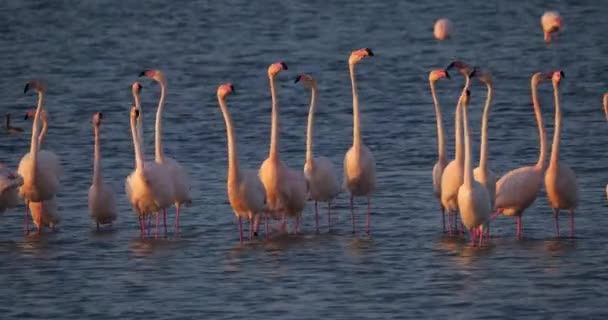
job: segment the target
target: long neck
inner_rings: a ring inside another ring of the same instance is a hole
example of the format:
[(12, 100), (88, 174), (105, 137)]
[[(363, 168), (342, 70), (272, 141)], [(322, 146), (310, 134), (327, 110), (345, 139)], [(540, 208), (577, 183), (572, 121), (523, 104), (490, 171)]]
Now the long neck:
[(360, 120), (359, 101), (358, 96), (358, 92), (356, 82), (355, 74), (354, 70), (355, 68), (354, 64), (349, 64), (349, 69), (351, 81), (353, 101), (353, 145), (355, 148), (360, 147), (361, 143)]
[[(38, 91), (38, 102), (35, 114), (33, 123), (31, 141), (30, 150), (31, 160), (32, 158), (31, 165), (31, 169), (34, 174), (36, 171), (37, 165), (38, 143), (39, 128), (40, 114), (42, 110), (43, 99), (43, 95), (44, 95), (42, 91)], [(31, 178), (30, 183), (35, 181), (36, 174), (27, 175)]]
[(279, 155), (279, 150), (278, 152), (279, 144), (279, 128), (278, 105), (276, 96), (275, 81), (274, 76), (269, 76), (270, 88), (271, 92), (272, 104), (272, 109), (271, 132), (271, 141), (270, 145), (269, 158), (278, 159)]
[(465, 147), (464, 180), (464, 184), (468, 186), (472, 186), (473, 180), (472, 158), (471, 141), (470, 130), (468, 122), (468, 107), (461, 104), (463, 116), (465, 143)]
[(227, 136), (228, 152), (228, 183), (237, 182), (239, 178), (238, 155), (237, 156), (236, 140), (233, 126), (231, 117), (227, 109), (226, 103), (224, 98), (218, 97), (218, 101), (223, 115), (226, 127)]
[(561, 119), (562, 121), (561, 109), (559, 99), (559, 87), (555, 82), (553, 85), (554, 89), (555, 111), (555, 120), (553, 140), (551, 157), (550, 161), (550, 165), (557, 165), (559, 157), (560, 140), (561, 130)]
[(47, 117), (41, 117), (42, 125), (42, 130), (40, 133), (38, 138), (39, 148), (41, 148), (44, 141), (46, 135), (48, 131), (48, 121)]
[(446, 155), (445, 133), (444, 133), (442, 121), (442, 114), (441, 110), (436, 94), (435, 85), (435, 81), (429, 81), (433, 100), (435, 108), (437, 127), (437, 135), (438, 151), (438, 155), (439, 161), (443, 163), (447, 162)]
[(480, 154), (480, 160), (479, 165), (483, 173), (485, 173), (487, 169), (488, 155), (488, 133), (487, 135), (488, 127), (488, 121), (493, 91), (492, 85), (489, 83), (487, 83), (487, 96), (482, 117), (481, 139)]
[(136, 170), (143, 170), (143, 163), (144, 161), (143, 156), (144, 158), (143, 153), (141, 149), (140, 143), (136, 126), (136, 122), (135, 119), (131, 118), (131, 122), (130, 123), (131, 127), (132, 139), (133, 141), (135, 158)]
[(309, 109), (307, 129), (306, 153), (306, 162), (311, 163), (313, 156), (313, 130), (314, 120), (316, 93), (316, 85), (313, 81), (311, 85), (312, 89), (311, 100)]
[(164, 154), (162, 140), (162, 115), (164, 108), (164, 104), (166, 89), (166, 85), (163, 80), (159, 82), (161, 89), (161, 93), (158, 106), (156, 115), (155, 132), (155, 160), (163, 162), (164, 158)]
[(463, 160), (462, 133), (462, 110), (461, 99), (459, 99), (456, 109), (455, 120), (455, 160), (461, 164)]
[(100, 142), (100, 130), (99, 128), (96, 124), (94, 127), (94, 159), (93, 180), (93, 184), (96, 185), (100, 185), (102, 181), (101, 170), (101, 165)]
[(539, 132), (540, 147), (539, 156), (538, 160), (535, 166), (541, 170), (545, 168), (546, 148), (546, 134), (544, 126), (541, 112), (540, 105), (538, 98), (538, 91), (537, 93), (538, 82), (532, 80), (531, 85), (531, 92), (534, 110)]
[(133, 95), (135, 103), (137, 110), (139, 110), (139, 115), (137, 121), (137, 127), (138, 131), (139, 139), (142, 145), (144, 145), (143, 123), (143, 111), (141, 107), (141, 103), (139, 94), (135, 91), (133, 91)]

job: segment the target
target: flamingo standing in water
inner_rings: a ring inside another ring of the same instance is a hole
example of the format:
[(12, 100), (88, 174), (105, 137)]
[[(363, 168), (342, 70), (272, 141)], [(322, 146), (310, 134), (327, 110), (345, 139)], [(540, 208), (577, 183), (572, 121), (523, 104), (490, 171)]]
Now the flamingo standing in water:
[[(231, 117), (226, 104), (226, 96), (231, 93), (234, 93), (234, 88), (232, 84), (228, 83), (219, 86), (217, 90), (217, 96), (219, 105), (225, 121), (227, 137), (228, 151), (228, 166), (227, 189), (228, 198), (231, 205), (238, 220), (239, 228), (240, 241), (243, 242), (243, 237), (242, 218), (249, 219), (249, 240), (252, 240), (253, 234), (253, 222), (257, 215), (265, 212), (265, 189), (255, 170), (240, 170), (238, 162), (238, 158), (236, 142), (236, 138)], [(268, 237), (268, 231), (265, 236)]]
[[(40, 202), (30, 202), (28, 206), (30, 211), (32, 220), (36, 226), (47, 227), (52, 229), (61, 222), (58, 212), (58, 207), (56, 197), (51, 198), (51, 199)], [(38, 138), (38, 145), (39, 151), (42, 146), (48, 131), (48, 116), (46, 111), (42, 110), (40, 114), (40, 120), (42, 124), (42, 128)], [(29, 110), (24, 117), (25, 120), (34, 119), (35, 114), (35, 110)], [(61, 167), (55, 170), (62, 171)], [(51, 152), (49, 151), (43, 150), (42, 152)]]
[[(163, 167), (155, 162), (145, 161), (136, 123), (139, 112), (135, 106), (132, 106), (130, 114), (130, 123), (135, 155), (135, 168), (126, 179), (125, 184), (125, 189), (129, 202), (138, 216), (140, 224), (141, 237), (144, 238), (144, 220), (146, 216), (155, 213), (158, 215), (158, 211), (162, 208), (162, 204), (172, 203), (173, 199), (172, 185), (168, 171)], [(158, 227), (156, 230), (156, 237), (158, 237)]]
[[(448, 70), (454, 67), (465, 77), (465, 84), (462, 92), (456, 107), (455, 120), (455, 159), (449, 162), (443, 171), (441, 178), (441, 202), (443, 207), (448, 211), (449, 219), (449, 232), (452, 233), (452, 223), (451, 216), (457, 217), (458, 207), (458, 190), (463, 183), (464, 175), (464, 158), (462, 142), (461, 98), (463, 97), (470, 86), (470, 81), (471, 67), (463, 62), (459, 61), (454, 61), (445, 69)], [(459, 227), (456, 222), (456, 229)]]
[(463, 120), (465, 143), (464, 183), (459, 187), (457, 199), (462, 222), (469, 229), (472, 244), (475, 244), (476, 235), (479, 235), (479, 245), (481, 246), (483, 239), (483, 229), (491, 214), (491, 204), (490, 197), (487, 188), (473, 178), (471, 136), (468, 121), (468, 105), (470, 93), (468, 89), (461, 98), (461, 107), (463, 115)]
[(355, 196), (363, 196), (367, 197), (367, 206), (366, 233), (370, 235), (371, 213), (371, 194), (375, 191), (376, 185), (376, 165), (374, 157), (372, 153), (366, 145), (362, 142), (361, 133), (361, 127), (358, 93), (355, 74), (355, 65), (365, 58), (370, 57), (374, 55), (371, 49), (367, 48), (363, 48), (352, 52), (349, 58), (349, 69), (351, 81), (353, 101), (353, 144), (346, 153), (344, 159), (344, 186), (351, 194), (350, 201), (351, 216), (353, 231), (351, 232), (356, 233), (353, 201)]
[(316, 95), (316, 80), (309, 75), (301, 75), (295, 78), (295, 82), (302, 82), (307, 85), (310, 85), (312, 91), (308, 117), (306, 148), (306, 158), (304, 168), (304, 173), (310, 189), (310, 197), (315, 203), (315, 222), (317, 234), (319, 232), (318, 213), (318, 209), (317, 202), (328, 202), (328, 213), (327, 220), (329, 229), (331, 226), (331, 201), (337, 196), (340, 191), (340, 185), (338, 181), (338, 174), (333, 163), (329, 158), (322, 156), (313, 157), (313, 131)]
[[(46, 86), (42, 81), (34, 80), (27, 83), (24, 89), (25, 94), (31, 89), (36, 91), (38, 95), (38, 102), (33, 122), (31, 139), (30, 152), (23, 156), (18, 167), (18, 174), (23, 177), (24, 182), (19, 191), (19, 195), (26, 201), (25, 234), (29, 233), (28, 222), (28, 210), (30, 202), (40, 202), (54, 198), (59, 189), (59, 178), (62, 173), (58, 158), (54, 153), (44, 150), (39, 150), (39, 142), (38, 142), (40, 114), (42, 110), (43, 100), (44, 94), (46, 90)], [(44, 221), (44, 209), (41, 213), (41, 221)], [(41, 231), (40, 223), (37, 228), (40, 235)]]
[(546, 166), (545, 162), (546, 154), (546, 134), (543, 122), (540, 105), (538, 97), (538, 84), (544, 79), (550, 78), (551, 74), (544, 74), (537, 72), (531, 78), (531, 94), (533, 106), (538, 128), (540, 145), (538, 160), (535, 165), (524, 166), (510, 171), (501, 177), (496, 184), (496, 193), (495, 206), (497, 210), (490, 219), (493, 219), (501, 213), (506, 216), (515, 216), (517, 225), (516, 229), (518, 238), (522, 238), (522, 217), (523, 213), (536, 199), (541, 187)]
[[(156, 116), (155, 141), (155, 161), (160, 164), (166, 167), (169, 172), (173, 186), (173, 202), (176, 208), (175, 233), (179, 234), (179, 222), (180, 208), (182, 204), (188, 205), (191, 204), (190, 189), (190, 179), (188, 174), (184, 168), (175, 160), (164, 155), (164, 151), (162, 143), (162, 114), (164, 109), (164, 105), (166, 90), (166, 80), (163, 74), (160, 70), (145, 70), (140, 73), (140, 76), (145, 76), (159, 83), (161, 90)], [(163, 204), (163, 221), (166, 235), (166, 208)]]
[(3, 213), (7, 209), (16, 207), (19, 203), (18, 189), (23, 183), (23, 178), (18, 174), (14, 171), (8, 168), (4, 165), (0, 163), (0, 213)]
[(446, 70), (434, 70), (430, 72), (429, 77), (430, 88), (434, 104), (436, 116), (437, 126), (438, 159), (437, 163), (434, 165), (432, 173), (433, 179), (433, 189), (435, 197), (439, 200), (441, 213), (442, 213), (442, 219), (443, 231), (446, 232), (445, 219), (445, 209), (441, 201), (441, 179), (444, 170), (447, 164), (447, 157), (444, 128), (443, 130), (442, 112), (436, 95), (435, 82), (443, 78), (451, 78)]
[(299, 218), (306, 204), (308, 189), (306, 180), (301, 172), (289, 168), (280, 160), (279, 153), (279, 129), (278, 106), (275, 85), (275, 79), (278, 73), (283, 70), (287, 70), (287, 65), (281, 61), (270, 65), (268, 69), (268, 73), (272, 102), (272, 113), (271, 140), (268, 158), (263, 161), (258, 173), (260, 179), (264, 186), (266, 194), (268, 209), (275, 212), (282, 211), (282, 219), (281, 228), (285, 230), (286, 214), (295, 218), (295, 232), (297, 233), (299, 229)]
[(559, 161), (561, 126), (562, 117), (560, 104), (559, 91), (559, 85), (562, 77), (566, 77), (562, 71), (556, 71), (552, 73), (552, 80), (554, 92), (555, 108), (555, 122), (551, 156), (548, 168), (545, 174), (545, 188), (548, 200), (550, 205), (553, 209), (555, 220), (556, 235), (559, 237), (559, 209), (568, 209), (570, 212), (571, 230), (570, 237), (574, 238), (574, 211), (578, 203), (578, 189), (575, 172), (564, 163)]
[(103, 182), (101, 162), (100, 130), (101, 122), (103, 115), (99, 111), (93, 115), (94, 139), (94, 165), (92, 183), (89, 190), (88, 197), (88, 203), (90, 214), (94, 221), (96, 222), (97, 230), (100, 230), (100, 225), (109, 224), (116, 220), (117, 216), (116, 211), (115, 196), (111, 186)]
[(488, 167), (488, 121), (492, 99), (492, 94), (493, 90), (492, 83), (492, 78), (490, 73), (477, 69), (472, 72), (471, 77), (475, 77), (481, 80), (487, 86), (487, 95), (482, 117), (481, 138), (480, 155), (479, 166), (475, 168), (473, 172), (475, 180), (482, 184), (488, 191), (491, 202), (491, 207), (494, 208), (496, 189), (496, 183), (497, 181), (496, 176), (492, 170)]
[(560, 30), (562, 22), (559, 13), (555, 11), (546, 11), (541, 18), (541, 26), (544, 34), (544, 38), (545, 42), (551, 42), (552, 38), (551, 39), (551, 34), (556, 33)]

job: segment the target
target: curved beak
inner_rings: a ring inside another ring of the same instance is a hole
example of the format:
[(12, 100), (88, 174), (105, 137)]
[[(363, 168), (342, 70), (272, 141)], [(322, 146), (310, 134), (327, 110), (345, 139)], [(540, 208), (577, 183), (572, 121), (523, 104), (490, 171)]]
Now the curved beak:
[(148, 70), (144, 70), (140, 72), (139, 77), (145, 76), (145, 75)]
[(368, 56), (374, 56), (374, 54), (372, 50), (368, 48), (365, 48), (366, 53), (367, 51)]
[(281, 66), (284, 70), (288, 70), (288, 69), (287, 65), (283, 62), (279, 63), (281, 64)]
[(445, 74), (445, 76), (447, 79), (451, 79), (451, 78), (447, 70), (444, 70)]
[(27, 83), (26, 84), (24, 88), (24, 94), (26, 94), (30, 88), (30, 84), (29, 82)]
[(297, 76), (294, 81), (294, 83), (298, 83), (300, 81), (301, 77), (302, 76)]

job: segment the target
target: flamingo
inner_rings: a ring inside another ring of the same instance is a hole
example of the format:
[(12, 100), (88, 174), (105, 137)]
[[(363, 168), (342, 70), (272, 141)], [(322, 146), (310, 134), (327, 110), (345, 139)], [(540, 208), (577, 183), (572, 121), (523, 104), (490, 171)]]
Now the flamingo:
[[(463, 182), (464, 176), (464, 158), (462, 142), (462, 127), (460, 98), (456, 106), (455, 122), (455, 159), (449, 162), (443, 171), (441, 178), (441, 202), (443, 207), (448, 211), (448, 216), (453, 215), (457, 218), (458, 204), (458, 191)], [(465, 84), (461, 96), (462, 97), (470, 86), (470, 71), (471, 67), (460, 61), (453, 61), (446, 69), (448, 70), (454, 67), (465, 77)], [(449, 232), (452, 233), (452, 222), (449, 218)]]
[(275, 212), (282, 211), (282, 219), (281, 228), (285, 229), (285, 219), (287, 214), (295, 218), (295, 233), (297, 233), (299, 228), (299, 217), (306, 204), (308, 189), (306, 180), (301, 172), (292, 169), (288, 167), (280, 160), (279, 153), (279, 130), (278, 107), (275, 85), (275, 79), (278, 73), (283, 70), (287, 70), (287, 65), (281, 61), (270, 65), (268, 69), (268, 73), (272, 102), (272, 113), (271, 140), (268, 158), (263, 161), (258, 172), (259, 177), (265, 189), (268, 209)]
[(556, 235), (559, 237), (559, 209), (568, 209), (570, 213), (571, 230), (570, 235), (572, 239), (574, 236), (574, 212), (578, 202), (578, 189), (575, 172), (564, 163), (559, 161), (561, 126), (562, 119), (559, 94), (559, 86), (561, 78), (565, 78), (563, 71), (556, 71), (552, 73), (552, 80), (554, 92), (555, 108), (555, 122), (552, 149), (549, 165), (545, 174), (545, 188), (548, 200), (550, 205), (553, 209), (555, 220)]
[[(175, 160), (164, 155), (164, 151), (162, 141), (162, 128), (161, 123), (166, 91), (166, 80), (163, 74), (160, 70), (145, 70), (140, 73), (140, 76), (145, 76), (159, 83), (161, 90), (159, 102), (156, 115), (155, 142), (155, 161), (160, 164), (166, 167), (169, 172), (173, 186), (173, 203), (176, 208), (176, 216), (174, 229), (177, 235), (179, 232), (179, 222), (180, 208), (182, 204), (189, 205), (192, 201), (190, 195), (190, 179), (188, 174), (184, 168)], [(165, 233), (166, 234), (166, 208), (163, 204), (163, 214)]]
[(88, 197), (89, 210), (91, 217), (95, 220), (98, 232), (100, 228), (100, 224), (110, 224), (117, 219), (114, 191), (113, 193), (111, 186), (103, 182), (101, 162), (100, 130), (101, 122), (103, 115), (99, 111), (93, 115), (94, 138), (95, 142), (94, 149), (94, 164), (92, 184), (89, 190)]
[(562, 22), (561, 23), (561, 18), (558, 12), (554, 11), (546, 11), (541, 18), (541, 26), (544, 34), (544, 38), (545, 42), (551, 42), (551, 34), (556, 33), (560, 30)]
[[(46, 86), (41, 80), (33, 80), (25, 84), (24, 93), (26, 93), (31, 89), (36, 91), (38, 95), (38, 102), (34, 118), (32, 129), (30, 152), (23, 156), (18, 167), (18, 174), (22, 176), (25, 181), (19, 190), (19, 194), (26, 202), (25, 229), (25, 234), (29, 233), (28, 222), (28, 207), (31, 202), (40, 202), (51, 199), (55, 196), (59, 189), (59, 178), (62, 172), (58, 157), (52, 152), (45, 150), (39, 150), (39, 144), (38, 139), (40, 114), (42, 110), (43, 100), (44, 94), (46, 90)], [(37, 225), (38, 234), (41, 234), (41, 225)], [(41, 214), (43, 222), (45, 212), (43, 208)]]
[(2, 213), (7, 209), (16, 207), (19, 203), (18, 191), (19, 187), (23, 184), (23, 178), (18, 174), (14, 171), (8, 168), (4, 165), (0, 163), (0, 213)]
[(496, 193), (495, 206), (497, 210), (490, 219), (493, 219), (501, 213), (506, 216), (515, 216), (517, 227), (517, 237), (522, 238), (522, 217), (523, 213), (536, 199), (541, 187), (546, 166), (545, 162), (546, 154), (546, 134), (541, 113), (537, 87), (540, 82), (551, 75), (538, 72), (531, 77), (531, 94), (534, 111), (538, 127), (540, 145), (539, 148), (539, 156), (536, 164), (522, 167), (510, 171), (499, 179), (496, 185)]
[(463, 116), (463, 120), (465, 143), (465, 148), (464, 183), (459, 187), (457, 200), (462, 222), (469, 229), (472, 244), (474, 245), (476, 234), (479, 235), (479, 245), (481, 246), (483, 239), (483, 229), (489, 218), (491, 213), (491, 205), (490, 196), (487, 189), (480, 183), (473, 178), (471, 138), (470, 129), (468, 122), (468, 105), (470, 93), (468, 89), (461, 98), (461, 105)]
[(230, 203), (238, 220), (240, 240), (242, 243), (243, 239), (242, 218), (249, 219), (250, 224), (249, 233), (249, 240), (252, 240), (253, 231), (252, 224), (257, 215), (265, 212), (265, 189), (255, 170), (240, 170), (238, 162), (238, 158), (236, 142), (236, 137), (231, 117), (226, 104), (226, 96), (231, 93), (235, 92), (232, 84), (227, 83), (219, 86), (217, 90), (217, 96), (219, 105), (225, 121), (227, 135), (228, 153), (228, 167), (227, 192)]
[(14, 134), (18, 133), (23, 132), (23, 129), (18, 127), (15, 127), (11, 125), (11, 115), (10, 113), (6, 113), (5, 116), (5, 120), (4, 129), (6, 133), (10, 134)]
[(371, 213), (371, 194), (375, 191), (376, 185), (376, 164), (373, 154), (363, 142), (361, 138), (360, 117), (358, 93), (355, 74), (355, 65), (365, 58), (375, 56), (370, 48), (362, 48), (352, 52), (349, 58), (349, 69), (351, 81), (353, 101), (353, 144), (346, 153), (344, 159), (344, 188), (350, 192), (350, 204), (353, 233), (356, 233), (353, 201), (355, 196), (365, 196), (367, 200), (366, 234), (370, 235)]
[(435, 82), (443, 78), (451, 78), (446, 70), (434, 70), (429, 73), (429, 79), (430, 87), (435, 109), (437, 124), (438, 161), (434, 166), (432, 171), (433, 179), (433, 188), (435, 197), (439, 200), (442, 217), (443, 231), (446, 232), (445, 219), (445, 209), (441, 202), (441, 178), (444, 170), (447, 164), (446, 146), (445, 139), (445, 134), (443, 129), (442, 112), (436, 95)]
[(310, 189), (310, 197), (315, 203), (315, 222), (317, 233), (319, 232), (318, 215), (318, 206), (317, 202), (328, 202), (328, 229), (331, 225), (331, 201), (340, 193), (340, 185), (338, 181), (338, 174), (333, 163), (329, 158), (322, 156), (313, 157), (313, 131), (316, 96), (316, 81), (311, 75), (301, 75), (295, 78), (295, 83), (300, 82), (311, 86), (311, 100), (309, 109), (307, 130), (306, 153), (306, 158), (304, 168), (304, 173)]
[[(32, 220), (36, 227), (41, 226), (47, 227), (53, 229), (60, 221), (56, 197), (51, 198), (51, 199), (40, 202), (30, 202), (28, 206), (31, 214)], [(38, 138), (38, 150), (42, 147), (46, 135), (48, 131), (48, 118), (46, 110), (42, 110), (40, 113), (40, 120), (42, 123), (42, 128)], [(35, 110), (29, 110), (24, 117), (25, 120), (34, 119), (35, 115)], [(49, 152), (44, 150), (41, 152)], [(61, 170), (59, 167), (57, 170)]]
[(492, 170), (488, 167), (488, 121), (492, 97), (493, 88), (492, 83), (492, 75), (488, 72), (475, 69), (471, 76), (479, 79), (487, 86), (487, 95), (482, 117), (481, 140), (479, 166), (475, 168), (473, 172), (475, 180), (482, 184), (488, 191), (490, 198), (492, 208), (494, 209), (496, 189), (496, 183), (497, 181), (496, 176)]
[[(168, 171), (160, 165), (155, 162), (145, 161), (143, 151), (139, 139), (136, 122), (139, 112), (135, 106), (132, 106), (130, 116), (131, 132), (134, 146), (135, 160), (135, 168), (126, 179), (125, 184), (125, 190), (129, 201), (135, 212), (138, 216), (140, 224), (141, 237), (144, 238), (144, 218), (153, 213), (157, 213), (161, 209), (163, 204), (171, 203), (173, 200), (172, 184), (167, 182), (171, 181)], [(158, 237), (158, 226), (156, 229), (156, 237)]]

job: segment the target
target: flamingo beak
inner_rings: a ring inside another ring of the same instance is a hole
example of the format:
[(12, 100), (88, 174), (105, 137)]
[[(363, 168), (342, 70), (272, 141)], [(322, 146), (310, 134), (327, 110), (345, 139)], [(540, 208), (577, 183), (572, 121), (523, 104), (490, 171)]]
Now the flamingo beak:
[(287, 65), (283, 62), (280, 62), (281, 67), (285, 70), (289, 70), (288, 69)]
[(297, 76), (294, 81), (294, 83), (298, 83), (300, 80), (302, 76)]
[(24, 94), (26, 94), (30, 88), (30, 84), (29, 82), (27, 83), (26, 84), (24, 88)]

